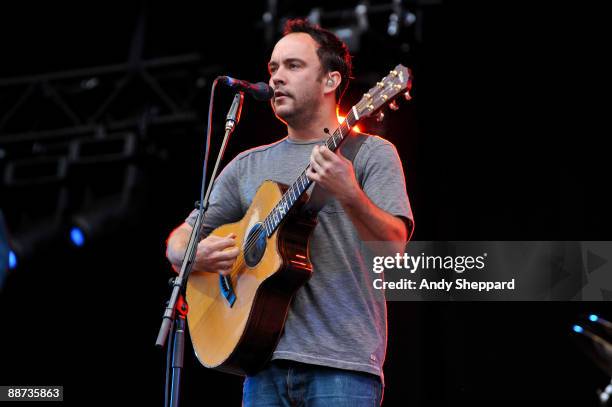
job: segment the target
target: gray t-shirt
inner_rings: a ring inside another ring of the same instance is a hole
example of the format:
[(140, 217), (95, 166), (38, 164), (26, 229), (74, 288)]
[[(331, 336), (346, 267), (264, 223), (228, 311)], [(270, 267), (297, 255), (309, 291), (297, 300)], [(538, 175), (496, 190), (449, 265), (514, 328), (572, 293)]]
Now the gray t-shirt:
[[(363, 245), (354, 226), (338, 201), (332, 198), (320, 211), (317, 224), (309, 242), (310, 255), (313, 266), (313, 274), (310, 280), (298, 290), (290, 308), (282, 336), (273, 355), (273, 359), (287, 359), (305, 363), (366, 372), (383, 377), (382, 366), (385, 358), (387, 329), (386, 306), (383, 292), (373, 288), (372, 282), (376, 277), (362, 255)], [(314, 145), (322, 142), (296, 142), (285, 138), (275, 143), (254, 148), (241, 153), (226, 166), (215, 182), (203, 223), (204, 235), (223, 224), (238, 221), (244, 216), (259, 186), (267, 179), (291, 185), (307, 166)], [(366, 194), (375, 205), (393, 215), (412, 221), (412, 214), (407, 194), (401, 161), (393, 144), (379, 137), (368, 136), (353, 161), (357, 180)], [(192, 227), (198, 214), (194, 210), (186, 220)]]

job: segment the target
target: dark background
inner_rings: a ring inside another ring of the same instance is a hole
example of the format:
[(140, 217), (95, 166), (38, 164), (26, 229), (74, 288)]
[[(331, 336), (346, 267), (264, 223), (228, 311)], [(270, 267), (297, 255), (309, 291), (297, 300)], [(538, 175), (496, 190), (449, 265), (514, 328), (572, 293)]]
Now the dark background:
[[(43, 220), (55, 216), (63, 233), (73, 215), (87, 206), (83, 191), (94, 185), (96, 197), (118, 188), (128, 164), (137, 169), (138, 177), (130, 199), (129, 211), (117, 222), (106, 221), (101, 232), (76, 250), (61, 233), (41, 245), (6, 278), (0, 297), (0, 385), (64, 385), (68, 404), (84, 404), (93, 399), (116, 404), (119, 398), (144, 406), (163, 403), (164, 354), (154, 346), (171, 271), (164, 257), (166, 235), (182, 221), (198, 196), (210, 83), (216, 75), (225, 74), (252, 81), (267, 80), (266, 65), (270, 51), (261, 17), (267, 2), (257, 1), (245, 5), (217, 3), (203, 6), (138, 3), (112, 6), (102, 2), (68, 5), (24, 3), (19, 7), (0, 5), (1, 79), (12, 78), (129, 62), (125, 71), (138, 72), (140, 61), (194, 53), (202, 59), (178, 75), (177, 86), (169, 69), (163, 83), (182, 109), (197, 112), (192, 119), (162, 125), (149, 117), (162, 116), (169, 110), (138, 80), (93, 125), (112, 134), (112, 121), (136, 117), (135, 124), (121, 127), (138, 135), (137, 153), (122, 161), (70, 167), (68, 176), (58, 182), (17, 187), (3, 184), (0, 199), (10, 236), (42, 227)], [(341, 107), (344, 112), (380, 77), (399, 62), (409, 66), (414, 74), (413, 99), (396, 112), (388, 112), (383, 125), (370, 120), (360, 127), (386, 137), (396, 145), (403, 162), (416, 224), (414, 240), (609, 240), (608, 155), (602, 144), (609, 131), (597, 121), (604, 109), (604, 13), (593, 6), (567, 7), (554, 3), (488, 5), (424, 1), (403, 3), (418, 19), (393, 38), (386, 33), (389, 11), (373, 17), (354, 56), (355, 80)], [(604, 387), (608, 380), (573, 343), (570, 326), (591, 311), (610, 317), (607, 303), (563, 302), (450, 302), (442, 303), (389, 303), (389, 338), (384, 405), (597, 405), (595, 389)], [(91, 128), (76, 135), (43, 134), (46, 130), (69, 128), (49, 99), (49, 92), (42, 91), (0, 128), (1, 165), (4, 171), (12, 160), (62, 155), (76, 137), (91, 137)], [(202, 369), (188, 347), (184, 387), (184, 405), (239, 405), (242, 379)], [(241, 121), (226, 154), (225, 163), (241, 150), (277, 140), (285, 131), (267, 106), (246, 98)], [(84, 118), (100, 105), (105, 86), (111, 89), (118, 73), (48, 81)], [(327, 11), (356, 7), (357, 2), (310, 2), (306, 5), (283, 0), (278, 8), (278, 17), (306, 16), (315, 5)], [(0, 115), (4, 117), (16, 104), (25, 86), (0, 81)], [(232, 93), (219, 88), (214, 125), (216, 141), (222, 136), (222, 121)], [(69, 204), (59, 214), (53, 211), (56, 193), (64, 186), (69, 193)], [(96, 76), (100, 81), (99, 90), (79, 91), (81, 80)], [(328, 28), (348, 21), (334, 16), (321, 21)], [(138, 23), (144, 24), (140, 41), (134, 39)]]

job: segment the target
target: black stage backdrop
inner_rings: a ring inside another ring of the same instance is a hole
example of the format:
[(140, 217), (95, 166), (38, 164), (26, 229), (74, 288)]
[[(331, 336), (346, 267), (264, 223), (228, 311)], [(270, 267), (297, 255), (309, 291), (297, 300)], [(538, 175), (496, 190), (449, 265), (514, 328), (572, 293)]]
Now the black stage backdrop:
[[(604, 13), (590, 5), (568, 7), (557, 3), (456, 4), (461, 2), (404, 2), (418, 19), (401, 40), (386, 37), (387, 16), (370, 22), (372, 34), (363, 38), (354, 60), (356, 80), (341, 106), (346, 111), (375, 80), (401, 61), (414, 70), (413, 100), (396, 113), (389, 112), (383, 126), (372, 121), (361, 127), (390, 139), (400, 150), (415, 218), (417, 240), (610, 240), (610, 202), (606, 189), (608, 154), (600, 144), (611, 132), (596, 121), (604, 110), (603, 65)], [(67, 405), (86, 405), (98, 400), (115, 406), (122, 400), (137, 405), (162, 405), (165, 355), (154, 346), (171, 271), (164, 257), (166, 235), (185, 217), (198, 196), (210, 81), (202, 82), (202, 94), (194, 102), (199, 120), (183, 128), (151, 125), (134, 162), (139, 170), (137, 211), (110, 232), (76, 250), (56, 238), (8, 276), (0, 294), (0, 385), (63, 385)], [(439, 303), (389, 302), (389, 343), (386, 366), (385, 406), (506, 405), (597, 405), (596, 391), (609, 381), (571, 342), (570, 328), (573, 321), (591, 311), (612, 317), (607, 303), (561, 302), (451, 302)], [(225, 74), (254, 81), (267, 80), (266, 65), (270, 50), (261, 21), (268, 3), (258, 1), (247, 4), (209, 3), (205, 6), (138, 3), (121, 5), (90, 1), (87, 5), (26, 4), (20, 7), (0, 5), (2, 49), (1, 78), (9, 78), (121, 63), (197, 52), (203, 67), (213, 67), (210, 76)], [(183, 388), (184, 406), (240, 405), (242, 379), (201, 368), (188, 346)], [(271, 142), (283, 135), (283, 127), (274, 119), (269, 106), (246, 98), (243, 116), (226, 155), (225, 162), (246, 148)], [(2, 189), (2, 205), (9, 230), (21, 227), (16, 215), (24, 204), (43, 210), (45, 188), (35, 187), (16, 199), (9, 188)], [(279, 1), (278, 16), (305, 16), (315, 5), (329, 10), (356, 7), (356, 2), (297, 4)], [(220, 89), (215, 118), (215, 140), (221, 138), (222, 120), (232, 95)], [(6, 158), (19, 153), (14, 140), (0, 139)], [(141, 44), (132, 39), (138, 21), (145, 22)], [(105, 169), (93, 169), (91, 181), (104, 183)], [(0, 136), (33, 130), (6, 125)], [(1, 116), (11, 108), (5, 92)], [(30, 124), (44, 119), (32, 116)]]

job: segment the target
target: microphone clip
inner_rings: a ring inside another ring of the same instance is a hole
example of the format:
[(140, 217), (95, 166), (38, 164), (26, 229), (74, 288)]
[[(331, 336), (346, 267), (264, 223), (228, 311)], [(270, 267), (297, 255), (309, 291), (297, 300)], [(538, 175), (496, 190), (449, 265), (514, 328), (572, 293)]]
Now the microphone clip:
[(240, 119), (241, 112), (244, 99), (244, 94), (242, 91), (238, 91), (234, 96), (232, 104), (230, 108), (226, 117), (226, 121), (225, 128), (226, 132), (232, 132), (236, 124)]

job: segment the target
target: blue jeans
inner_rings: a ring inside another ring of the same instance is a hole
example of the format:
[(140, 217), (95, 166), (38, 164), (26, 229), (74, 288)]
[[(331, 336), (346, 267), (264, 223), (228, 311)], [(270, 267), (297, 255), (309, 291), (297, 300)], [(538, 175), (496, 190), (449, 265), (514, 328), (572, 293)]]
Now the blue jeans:
[(243, 407), (279, 406), (286, 407), (321, 407), (325, 406), (344, 407), (369, 407), (380, 406), (383, 394), (383, 387), (379, 377), (371, 374), (325, 367), (282, 360), (274, 360), (266, 368), (253, 376), (249, 376), (245, 379), (243, 389)]

